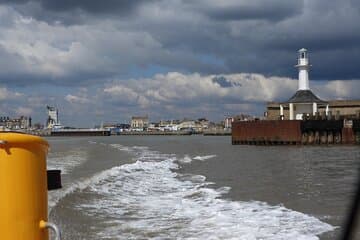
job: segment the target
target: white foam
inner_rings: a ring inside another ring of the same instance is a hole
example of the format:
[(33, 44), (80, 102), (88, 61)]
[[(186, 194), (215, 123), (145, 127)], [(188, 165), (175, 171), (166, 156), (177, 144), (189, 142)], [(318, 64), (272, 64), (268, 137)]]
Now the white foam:
[[(54, 195), (53, 194), (53, 198), (49, 200), (49, 205), (50, 209), (55, 206), (58, 202), (59, 200), (72, 193), (76, 191), (80, 191), (85, 189), (92, 185), (97, 183), (112, 176), (114, 174), (116, 174), (118, 168), (120, 168), (123, 166), (119, 167), (118, 166), (107, 170), (105, 170), (101, 172), (96, 174), (89, 178), (85, 178), (80, 180), (79, 181), (74, 183), (68, 187), (60, 190), (54, 191), (51, 193), (58, 193)], [(50, 194), (49, 197), (51, 196)]]
[(215, 155), (207, 155), (205, 156), (197, 156), (193, 158), (193, 160), (197, 160), (202, 161), (214, 158), (217, 156)]
[(102, 199), (85, 198), (78, 208), (90, 216), (105, 219), (112, 219), (100, 225), (93, 228), (98, 234), (97, 238), (110, 239), (277, 239), (281, 240), (290, 239), (306, 240), (318, 239), (317, 235), (334, 229), (331, 225), (325, 223), (314, 217), (288, 209), (281, 205), (273, 206), (263, 202), (246, 202), (232, 201), (219, 198), (230, 189), (226, 187), (215, 189), (209, 188), (205, 177), (197, 175), (182, 175), (172, 171), (179, 168), (176, 157), (172, 155), (166, 155), (151, 151), (147, 148), (127, 148), (116, 144), (116, 148), (131, 152), (138, 157), (138, 161), (109, 169), (91, 178), (76, 187), (82, 189), (84, 194), (89, 193), (95, 193), (100, 195)]
[(192, 161), (191, 157), (188, 155), (186, 155), (182, 158), (178, 159), (178, 162), (181, 163), (186, 163), (184, 164), (188, 163), (191, 163)]
[(80, 165), (86, 161), (87, 159), (86, 152), (82, 150), (71, 150), (73, 151), (57, 153), (52, 153), (50, 152), (48, 157), (47, 160), (47, 168), (50, 169), (56, 169), (61, 170), (62, 175), (63, 174), (67, 174), (71, 172), (74, 168)]
[[(50, 152), (47, 161), (47, 169), (54, 169), (61, 170), (61, 173), (63, 180), (65, 175), (70, 174), (75, 167), (79, 166), (84, 163), (87, 159), (87, 153), (80, 149), (76, 150), (72, 150), (67, 152), (53, 153)], [(60, 199), (73, 190), (73, 186), (67, 187), (63, 185), (63, 188), (55, 191), (50, 191), (48, 194), (48, 204), (50, 210), (55, 206)]]

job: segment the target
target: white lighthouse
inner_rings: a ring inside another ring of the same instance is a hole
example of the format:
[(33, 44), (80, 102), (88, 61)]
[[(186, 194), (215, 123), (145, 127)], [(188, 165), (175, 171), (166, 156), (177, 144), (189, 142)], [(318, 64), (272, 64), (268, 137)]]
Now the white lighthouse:
[(304, 47), (297, 52), (299, 53), (298, 58), (298, 64), (294, 66), (297, 67), (299, 71), (298, 76), (298, 90), (309, 90), (309, 70), (310, 66), (309, 61), (307, 55), (307, 51)]
[(320, 106), (326, 106), (326, 116), (328, 111), (328, 103), (320, 99), (310, 90), (309, 85), (309, 69), (311, 65), (309, 63), (307, 51), (304, 47), (298, 51), (298, 62), (295, 66), (299, 69), (298, 78), (298, 89), (296, 93), (287, 101), (280, 104), (280, 119), (284, 119), (284, 107), (289, 108), (289, 120), (302, 120), (305, 116), (314, 115), (319, 111), (318, 108)]

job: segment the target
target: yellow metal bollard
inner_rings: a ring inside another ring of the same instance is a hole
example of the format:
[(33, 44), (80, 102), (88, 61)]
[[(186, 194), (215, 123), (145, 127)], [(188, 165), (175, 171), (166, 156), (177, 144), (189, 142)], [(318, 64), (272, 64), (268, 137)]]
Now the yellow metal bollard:
[(47, 210), (48, 206), (47, 193), (47, 185), (46, 158), (49, 144), (43, 138), (31, 135), (11, 132), (0, 132), (0, 240), (48, 240)]

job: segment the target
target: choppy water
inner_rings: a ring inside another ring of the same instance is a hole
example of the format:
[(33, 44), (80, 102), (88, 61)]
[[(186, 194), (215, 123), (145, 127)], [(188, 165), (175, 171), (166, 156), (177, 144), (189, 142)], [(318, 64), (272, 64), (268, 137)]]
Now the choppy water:
[(352, 192), (360, 155), (360, 147), (275, 147), (231, 146), (229, 137), (176, 136), (170, 137), (131, 137), (62, 138), (50, 138), (51, 149), (48, 159), (48, 169), (62, 169), (64, 189), (50, 192), (49, 200), (50, 218), (62, 227), (64, 239), (313, 239), (334, 239), (344, 218), (346, 207)]

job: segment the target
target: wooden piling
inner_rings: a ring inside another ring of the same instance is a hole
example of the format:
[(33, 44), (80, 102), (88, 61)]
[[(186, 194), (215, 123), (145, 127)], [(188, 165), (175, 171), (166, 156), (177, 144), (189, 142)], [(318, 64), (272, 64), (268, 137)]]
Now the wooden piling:
[(333, 144), (334, 142), (334, 136), (332, 131), (328, 131), (327, 134), (327, 143), (329, 144)]
[(320, 138), (320, 144), (327, 144), (328, 136), (327, 135), (327, 131), (321, 131)]

